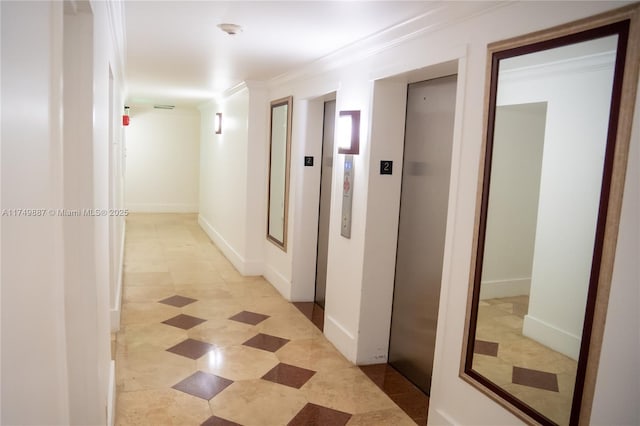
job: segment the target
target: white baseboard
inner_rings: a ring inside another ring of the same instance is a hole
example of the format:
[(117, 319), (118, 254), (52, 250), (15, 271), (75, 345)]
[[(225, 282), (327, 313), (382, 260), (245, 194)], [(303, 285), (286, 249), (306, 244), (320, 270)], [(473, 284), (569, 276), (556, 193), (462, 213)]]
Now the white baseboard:
[(263, 264), (259, 261), (247, 260), (236, 251), (233, 246), (226, 241), (222, 236), (202, 215), (198, 215), (198, 222), (201, 227), (218, 248), (220, 249), (225, 256), (242, 275), (262, 275)]
[(130, 212), (139, 213), (196, 213), (200, 210), (198, 204), (188, 204), (176, 203), (166, 204), (144, 203), (130, 203), (125, 206)]
[(525, 295), (529, 295), (530, 291), (531, 277), (525, 278), (518, 278), (499, 280), (482, 281), (481, 285), (480, 298), (481, 300), (497, 298), (510, 297)]
[(280, 273), (268, 265), (264, 265), (264, 269), (263, 274), (264, 278), (288, 301), (291, 301), (291, 285), (290, 281)]
[(107, 426), (114, 426), (115, 422), (116, 406), (116, 396), (115, 361), (112, 360), (110, 363), (109, 386), (108, 392), (107, 411)]
[(125, 240), (126, 230), (126, 221), (124, 221), (122, 228), (122, 233), (120, 241), (120, 257), (118, 267), (118, 275), (116, 293), (114, 303), (110, 310), (111, 332), (117, 332), (120, 328), (121, 309), (122, 291), (123, 285), (124, 263)]
[(356, 362), (357, 343), (354, 335), (351, 333), (334, 318), (325, 312), (324, 333), (325, 337), (335, 346), (338, 351), (350, 361), (355, 364)]
[(523, 331), (523, 335), (571, 358), (577, 360), (579, 356), (581, 338), (556, 327), (553, 325), (528, 314), (524, 317)]

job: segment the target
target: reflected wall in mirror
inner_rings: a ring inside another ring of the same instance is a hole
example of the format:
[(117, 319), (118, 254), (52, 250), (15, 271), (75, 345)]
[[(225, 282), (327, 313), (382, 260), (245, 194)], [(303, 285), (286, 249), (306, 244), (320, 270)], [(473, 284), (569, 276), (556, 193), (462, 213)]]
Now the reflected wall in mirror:
[(588, 421), (604, 317), (598, 317), (594, 306), (606, 307), (611, 274), (630, 131), (618, 123), (631, 122), (629, 112), (634, 106), (637, 77), (637, 63), (636, 50), (628, 47), (630, 29), (635, 35), (637, 6), (551, 30), (489, 46), (490, 88), (487, 107), (486, 142), (475, 238), (468, 312), (461, 376), (528, 422), (565, 425)]
[(292, 103), (292, 97), (279, 99), (271, 102), (269, 175), (267, 233), (267, 239), (286, 252), (287, 228), (290, 157), (291, 131)]

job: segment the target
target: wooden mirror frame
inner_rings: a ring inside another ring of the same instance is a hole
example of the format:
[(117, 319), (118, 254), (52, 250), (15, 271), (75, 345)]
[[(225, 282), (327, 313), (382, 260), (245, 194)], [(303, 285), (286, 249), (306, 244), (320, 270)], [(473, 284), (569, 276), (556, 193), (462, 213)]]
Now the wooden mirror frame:
[[(270, 103), (269, 148), (268, 182), (267, 205), (267, 239), (282, 250), (286, 252), (287, 248), (288, 208), (289, 194), (289, 181), (291, 157), (290, 153), (291, 149), (291, 136), (292, 118), (293, 96), (287, 97), (275, 100)], [(286, 142), (285, 152), (286, 152), (284, 181), (284, 204), (282, 241), (271, 233), (270, 227), (271, 211), (271, 194), (272, 184), (271, 180), (273, 144), (273, 115), (274, 109), (283, 106), (287, 106), (286, 125)]]
[(501, 59), (583, 41), (600, 36), (619, 34), (618, 49), (626, 49), (626, 55), (617, 55), (615, 66), (603, 177), (584, 324), (570, 418), (570, 425), (589, 423), (604, 331), (616, 246), (637, 88), (640, 59), (640, 4), (634, 4), (626, 7), (542, 31), (490, 44), (488, 48), (487, 77), (485, 88), (484, 139), (480, 162), (468, 300), (459, 376), (529, 424), (555, 424), (549, 419), (507, 391), (472, 369), (487, 216), (488, 194), (496, 103), (498, 70), (497, 62)]

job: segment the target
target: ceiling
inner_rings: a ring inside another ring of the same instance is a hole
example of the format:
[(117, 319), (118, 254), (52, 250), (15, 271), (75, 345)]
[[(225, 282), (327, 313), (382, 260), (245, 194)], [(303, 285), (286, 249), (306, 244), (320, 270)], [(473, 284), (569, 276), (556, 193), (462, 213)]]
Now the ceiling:
[[(442, 3), (430, 1), (208, 1), (152, 1), (126, 0), (125, 7), (127, 52), (126, 59), (127, 102), (132, 105), (150, 104), (197, 105), (244, 81), (266, 81), (306, 65), (355, 42), (359, 41), (439, 7)], [(222, 23), (233, 23), (243, 26), (243, 31), (236, 35), (228, 35), (216, 27)]]

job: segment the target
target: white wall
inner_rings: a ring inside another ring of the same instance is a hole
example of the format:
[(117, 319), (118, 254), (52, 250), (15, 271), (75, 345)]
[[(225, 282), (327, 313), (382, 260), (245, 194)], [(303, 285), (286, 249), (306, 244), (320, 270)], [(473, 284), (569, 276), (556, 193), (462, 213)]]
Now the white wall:
[[(386, 91), (389, 98), (394, 96), (391, 82), (385, 89), (375, 81), (400, 76), (406, 83), (416, 70), (438, 68), (438, 64), (457, 60), (458, 88), (447, 229), (434, 370), (429, 413), (430, 424), (520, 424), (520, 420), (459, 377), (469, 279), (483, 119), (487, 44), (588, 16), (624, 4), (607, 2), (514, 2), (506, 3), (452, 2), (434, 13), (390, 29), (325, 59), (271, 81), (260, 102), (242, 88), (202, 109), (201, 223), (236, 265), (244, 267), (249, 235), (254, 235), (263, 256), (256, 254), (256, 266), (287, 299), (310, 299), (315, 249), (305, 238), (317, 228), (318, 176), (317, 168), (303, 168), (303, 155), (319, 155), (320, 139), (309, 134), (321, 124), (316, 99), (336, 90), (337, 110), (356, 109), (361, 111), (361, 149), (355, 160), (352, 237), (348, 240), (339, 235), (341, 191), (333, 191), (332, 197), (325, 319), (325, 334), (351, 361), (368, 362), (385, 358), (384, 334), (391, 302), (392, 274), (388, 269), (376, 275), (377, 265), (391, 265), (396, 242), (393, 217), (398, 218), (395, 204), (401, 195), (396, 181), (383, 182), (376, 174), (380, 159), (398, 159), (399, 131), (381, 126), (376, 96)], [(266, 175), (268, 132), (265, 116), (269, 110), (269, 101), (290, 95), (294, 96), (290, 202), (287, 253), (266, 242), (265, 234), (247, 230), (266, 224)], [(637, 387), (638, 367), (636, 359), (613, 351), (603, 353), (601, 371), (623, 379), (631, 401), (640, 399)], [(612, 407), (622, 410), (615, 418), (640, 422), (635, 405), (617, 403), (615, 381), (599, 380), (594, 403), (594, 418), (607, 419)], [(257, 115), (265, 124), (255, 128), (259, 142), (239, 131), (217, 137), (211, 134), (210, 115), (221, 110), (228, 117), (250, 124)], [(617, 263), (611, 298), (638, 300), (638, 288), (621, 284), (638, 281), (637, 266)], [(629, 303), (625, 310), (609, 309), (609, 319), (616, 323), (638, 323), (637, 302)], [(607, 328), (604, 339), (613, 345), (628, 346), (629, 334), (624, 328)], [(261, 209), (251, 209), (252, 218), (244, 216), (249, 187), (262, 194)], [(263, 159), (251, 158), (264, 168), (246, 167), (247, 143), (255, 143)], [(344, 159), (340, 154), (335, 156), (333, 186), (339, 188)], [(637, 228), (637, 197), (625, 206), (631, 227)], [(620, 259), (637, 256), (637, 242), (621, 246)], [(222, 180), (237, 180), (236, 192), (229, 193)], [(230, 218), (227, 209), (233, 209), (237, 216)], [(628, 189), (637, 192), (637, 181)], [(224, 152), (226, 164), (219, 159)]]
[[(516, 417), (460, 379), (459, 372), (466, 309), (483, 118), (487, 43), (519, 35), (591, 15), (621, 5), (604, 2), (574, 3), (570, 2), (539, 3), (524, 2), (520, 3), (454, 3), (435, 13), (351, 47), (343, 52), (270, 82), (269, 99), (294, 95), (291, 203), (296, 209), (290, 212), (290, 238), (296, 245), (313, 224), (313, 214), (301, 207), (317, 201), (317, 192), (310, 190), (316, 176), (303, 168), (301, 157), (318, 150), (306, 138), (309, 119), (316, 115), (308, 113), (311, 100), (337, 89), (337, 110), (360, 109), (362, 115), (361, 150), (355, 161), (352, 238), (347, 240), (339, 235), (340, 191), (336, 191), (332, 200), (325, 322), (325, 334), (350, 360), (362, 362), (379, 358), (382, 346), (376, 342), (385, 331), (367, 328), (372, 324), (376, 327), (388, 320), (368, 321), (375, 305), (380, 316), (389, 309), (390, 274), (372, 274), (368, 269), (382, 253), (394, 253), (395, 238), (387, 227), (393, 227), (393, 223), (385, 220), (395, 214), (393, 205), (400, 192), (388, 185), (374, 185), (379, 160), (393, 153), (393, 149), (381, 147), (397, 143), (378, 136), (372, 117), (376, 114), (374, 97), (376, 80), (403, 74), (444, 62), (459, 59), (458, 107), (454, 140), (449, 214), (436, 352), (429, 418), (431, 424), (510, 424), (521, 423)], [(265, 270), (274, 270), (287, 281), (276, 285), (284, 295), (305, 294), (298, 286), (308, 286), (310, 276), (308, 256), (314, 252), (308, 247), (299, 251), (295, 244), (286, 254), (266, 246)], [(334, 189), (339, 182), (343, 165), (343, 156), (336, 155), (333, 180)], [(637, 365), (627, 363), (625, 367), (617, 365), (610, 368), (637, 371)], [(387, 209), (372, 208), (385, 199)], [(385, 47), (375, 49), (371, 46), (378, 42)], [(606, 399), (612, 394), (601, 392), (600, 397)], [(594, 403), (605, 405), (609, 402), (602, 400)], [(618, 315), (614, 309), (609, 316)]]
[[(200, 202), (199, 223), (241, 273), (249, 275), (261, 274), (264, 244), (266, 233), (266, 151), (267, 132), (265, 111), (261, 108), (265, 101), (264, 92), (260, 87), (243, 85), (230, 91), (221, 99), (201, 107), (200, 146), (200, 185), (199, 198)], [(222, 113), (222, 134), (215, 134), (213, 127), (213, 118), (218, 111)]]
[[(110, 247), (113, 233), (122, 228), (122, 222), (104, 217), (62, 217), (57, 208), (109, 208), (109, 192), (118, 193), (122, 190), (109, 182), (109, 153), (112, 143), (122, 139), (109, 136), (109, 68), (113, 70), (114, 103), (120, 103), (122, 98), (122, 17), (120, 5), (112, 3), (75, 3), (76, 9), (58, 2), (2, 2), (2, 208), (44, 209), (45, 216), (3, 216), (2, 221), (2, 424), (106, 424), (113, 408), (109, 386), (114, 382), (109, 343), (111, 290), (122, 247)], [(120, 207), (114, 199), (111, 206)]]
[(547, 102), (547, 111), (534, 248), (529, 309), (524, 321), (523, 334), (575, 359), (578, 359), (594, 243), (595, 229), (598, 211), (608, 121), (598, 117), (608, 117), (612, 89), (614, 56), (608, 49), (615, 49), (615, 40), (610, 40), (604, 54), (577, 58), (560, 64), (555, 63), (539, 64), (533, 69), (514, 69), (502, 74), (497, 102), (500, 106), (533, 102)]
[(179, 107), (173, 110), (154, 109), (150, 106), (134, 106), (130, 110), (130, 124), (126, 129), (127, 138), (126, 183), (125, 199), (126, 205), (131, 211), (158, 212), (198, 212), (199, 199), (200, 137), (200, 115), (198, 110), (189, 108)]
[(485, 240), (480, 298), (484, 299), (522, 295), (528, 295), (530, 291), (532, 267), (540, 186), (541, 168), (546, 118), (546, 102), (511, 105), (501, 105), (496, 108), (496, 112), (491, 167), (491, 184)]
[[(65, 318), (65, 286), (63, 272), (62, 218), (53, 216), (39, 218), (2, 216), (2, 296), (1, 327), (2, 343), (1, 372), (2, 424), (68, 424), (70, 419)], [(62, 36), (63, 16), (62, 3), (1, 2), (2, 124), (1, 130), (2, 156), (2, 209), (62, 207), (61, 120)]]

